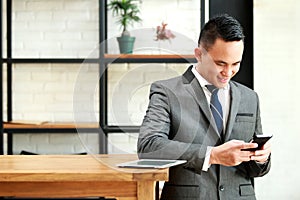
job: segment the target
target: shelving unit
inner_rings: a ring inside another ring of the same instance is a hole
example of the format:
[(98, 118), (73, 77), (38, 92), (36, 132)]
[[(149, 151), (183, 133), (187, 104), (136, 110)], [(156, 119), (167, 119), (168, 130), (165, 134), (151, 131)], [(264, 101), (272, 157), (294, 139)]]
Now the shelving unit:
[[(53, 63), (60, 64), (80, 64), (84, 62), (93, 63), (100, 65), (99, 58), (92, 59), (76, 58), (14, 58), (12, 55), (12, 4), (13, 0), (6, 0), (6, 16), (7, 42), (6, 46), (7, 52), (7, 57), (3, 59), (3, 45), (1, 48), (0, 58), (2, 70), (0, 70), (1, 84), (0, 88), (1, 90), (1, 122), (0, 126), (1, 130), (0, 137), (0, 154), (4, 154), (4, 133), (8, 134), (7, 135), (7, 154), (13, 154), (13, 135), (15, 134), (34, 133), (38, 134), (49, 133), (77, 133), (78, 131), (82, 131), (93, 134), (99, 134), (100, 139), (99, 140), (101, 148), (99, 149), (100, 153), (106, 153), (106, 138), (101, 134), (99, 129), (100, 125), (99, 123), (77, 123), (75, 124), (71, 122), (48, 122), (39, 124), (23, 123), (15, 122), (12, 115), (13, 111), (12, 101), (13, 102), (12, 88), (12, 84), (13, 64), (26, 64), (30, 63), (35, 64)], [(7, 69), (6, 73), (7, 73), (7, 119), (3, 119), (3, 74), (3, 65), (6, 64)], [(3, 10), (3, 4), (2, 0), (0, 4), (1, 9), (0, 32), (2, 39), (3, 26), (2, 22)], [(99, 0), (99, 5), (103, 3), (103, 1)], [(99, 33), (101, 37), (103, 41), (103, 35)], [(99, 20), (99, 26), (101, 26), (102, 22), (101, 24)]]
[[(137, 54), (115, 55), (107, 54), (107, 45), (102, 41), (106, 41), (107, 37), (107, 12), (106, 10), (107, 0), (99, 0), (99, 49), (99, 58), (92, 59), (52, 58), (43, 58), (39, 59), (33, 58), (13, 58), (12, 53), (12, 0), (7, 0), (7, 15), (6, 19), (7, 31), (7, 57), (3, 58), (3, 47), (0, 48), (0, 63), (3, 70), (4, 63), (7, 68), (7, 119), (3, 120), (3, 81), (3, 77), (2, 70), (0, 70), (0, 86), (1, 100), (0, 107), (1, 115), (0, 119), (2, 123), (0, 123), (0, 154), (4, 154), (3, 137), (5, 132), (7, 135), (7, 142), (8, 154), (12, 154), (13, 150), (13, 134), (34, 133), (40, 134), (47, 133), (76, 133), (79, 129), (89, 133), (99, 134), (99, 153), (103, 154), (108, 153), (107, 138), (109, 133), (118, 133), (122, 132), (137, 133), (139, 130), (139, 126), (113, 126), (108, 124), (107, 105), (107, 85), (108, 83), (107, 78), (108, 73), (106, 69), (108, 64), (115, 63), (186, 63), (195, 62), (193, 55), (143, 55)], [(66, 122), (34, 124), (18, 124), (13, 122), (12, 91), (12, 70), (13, 64), (22, 63), (82, 63), (82, 61), (97, 64), (99, 67), (99, 74), (101, 74), (99, 82), (99, 123), (87, 123), (77, 124)], [(2, 21), (3, 9), (1, 0), (0, 7), (1, 12), (0, 27), (0, 38), (2, 38)], [(201, 24), (204, 24), (204, 12), (202, 9), (201, 14)], [(204, 8), (205, 1), (201, 1), (201, 8)], [(4, 121), (9, 121), (5, 123)]]

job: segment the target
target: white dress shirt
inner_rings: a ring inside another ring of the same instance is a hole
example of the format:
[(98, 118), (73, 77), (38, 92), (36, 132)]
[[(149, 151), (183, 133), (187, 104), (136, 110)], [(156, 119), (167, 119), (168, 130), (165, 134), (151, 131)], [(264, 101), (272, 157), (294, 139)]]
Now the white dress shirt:
[[(227, 86), (219, 89), (218, 96), (220, 102), (222, 106), (223, 116), (223, 132), (225, 133), (228, 116), (230, 107), (230, 86), (228, 83)], [(202, 88), (206, 97), (208, 104), (209, 105), (210, 105), (211, 93), (207, 88), (206, 85), (213, 85), (210, 83), (201, 76), (196, 70), (196, 66), (194, 64), (194, 66), (192, 69), (193, 74), (194, 74)], [(210, 166), (209, 163), (211, 150), (212, 148), (213, 147), (209, 146), (208, 145), (204, 162), (202, 169), (203, 171), (207, 171)]]

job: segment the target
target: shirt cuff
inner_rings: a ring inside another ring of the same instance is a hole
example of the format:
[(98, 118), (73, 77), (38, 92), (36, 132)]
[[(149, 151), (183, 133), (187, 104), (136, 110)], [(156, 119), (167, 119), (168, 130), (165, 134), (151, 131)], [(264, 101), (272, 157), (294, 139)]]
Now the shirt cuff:
[(208, 170), (211, 165), (212, 164), (209, 164), (210, 159), (211, 151), (213, 147), (211, 146), (207, 146), (207, 148), (204, 161), (202, 169), (202, 171), (208, 171)]

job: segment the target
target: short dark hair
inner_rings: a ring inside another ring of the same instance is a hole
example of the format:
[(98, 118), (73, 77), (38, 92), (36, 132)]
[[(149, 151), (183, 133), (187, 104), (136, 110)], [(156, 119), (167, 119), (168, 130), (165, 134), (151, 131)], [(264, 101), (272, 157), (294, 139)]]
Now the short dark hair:
[(237, 41), (244, 40), (245, 35), (244, 37), (243, 29), (240, 23), (236, 19), (231, 16), (227, 14), (221, 14), (210, 19), (204, 26), (201, 31), (198, 42), (198, 45), (202, 44), (204, 48), (208, 50), (215, 42), (217, 38), (220, 38), (227, 42), (228, 41)]

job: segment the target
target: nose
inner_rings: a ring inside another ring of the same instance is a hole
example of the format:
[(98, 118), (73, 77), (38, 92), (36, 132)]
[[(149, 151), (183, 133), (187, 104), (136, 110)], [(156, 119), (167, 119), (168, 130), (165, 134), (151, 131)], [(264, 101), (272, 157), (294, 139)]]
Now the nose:
[(221, 73), (223, 76), (230, 77), (233, 73), (232, 69), (230, 68), (232, 67), (226, 66), (225, 66), (222, 71)]

